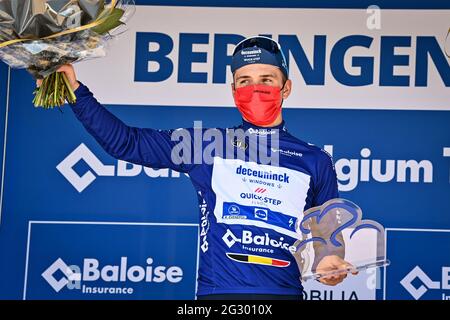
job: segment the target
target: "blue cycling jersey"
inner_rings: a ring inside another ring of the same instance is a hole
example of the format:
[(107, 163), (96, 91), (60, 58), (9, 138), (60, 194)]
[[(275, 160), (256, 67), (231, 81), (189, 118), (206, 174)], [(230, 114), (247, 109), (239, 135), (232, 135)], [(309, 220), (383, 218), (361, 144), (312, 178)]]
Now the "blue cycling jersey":
[[(257, 127), (245, 121), (235, 129), (242, 129), (248, 137), (257, 136), (266, 137), (278, 131), (279, 143), (277, 148), (270, 148), (272, 152), (278, 153), (279, 165), (266, 164), (258, 159), (250, 159), (246, 140), (239, 143), (231, 142), (234, 151), (244, 150), (244, 157), (230, 157), (219, 152), (214, 153), (211, 163), (182, 162), (174, 161), (172, 151), (179, 142), (170, 139), (176, 130), (159, 130), (127, 126), (100, 104), (86, 86), (80, 83), (80, 87), (75, 91), (77, 103), (70, 105), (76, 116), (87, 130), (109, 154), (118, 159), (154, 168), (168, 168), (188, 174), (198, 194), (200, 213), (200, 230), (199, 239), (200, 253), (197, 295), (237, 293), (294, 295), (302, 292), (299, 269), (291, 249), (298, 236), (295, 229), (296, 222), (301, 219), (305, 210), (338, 197), (337, 180), (332, 161), (329, 155), (319, 148), (299, 140), (288, 133), (284, 124), (271, 128)], [(224, 141), (228, 138), (229, 129), (215, 129), (221, 133)], [(203, 143), (199, 151), (204, 151), (207, 145)]]

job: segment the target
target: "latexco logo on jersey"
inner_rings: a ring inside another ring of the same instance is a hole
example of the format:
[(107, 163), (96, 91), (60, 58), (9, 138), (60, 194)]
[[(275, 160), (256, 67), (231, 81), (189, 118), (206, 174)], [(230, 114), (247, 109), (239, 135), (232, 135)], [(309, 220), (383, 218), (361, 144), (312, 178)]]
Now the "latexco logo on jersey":
[(183, 279), (183, 270), (178, 266), (169, 266), (157, 265), (151, 256), (147, 258), (144, 264), (138, 265), (129, 265), (127, 257), (121, 257), (116, 264), (104, 265), (97, 258), (84, 258), (81, 266), (66, 263), (62, 258), (58, 258), (42, 273), (42, 277), (55, 292), (62, 293), (66, 290), (79, 290), (79, 293), (95, 295), (99, 294), (108, 295), (129, 295), (133, 294), (135, 290), (134, 285), (142, 283), (159, 283), (168, 282), (174, 284), (181, 282)]

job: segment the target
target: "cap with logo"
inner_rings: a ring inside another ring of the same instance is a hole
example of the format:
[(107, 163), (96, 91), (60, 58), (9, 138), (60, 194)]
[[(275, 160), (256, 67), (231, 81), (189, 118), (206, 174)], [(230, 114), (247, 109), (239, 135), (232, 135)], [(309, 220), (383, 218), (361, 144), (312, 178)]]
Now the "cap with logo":
[(245, 39), (236, 45), (232, 57), (231, 70), (233, 74), (238, 69), (246, 65), (259, 63), (272, 65), (278, 67), (288, 80), (289, 73), (285, 57), (278, 42), (270, 38), (262, 36), (256, 36)]

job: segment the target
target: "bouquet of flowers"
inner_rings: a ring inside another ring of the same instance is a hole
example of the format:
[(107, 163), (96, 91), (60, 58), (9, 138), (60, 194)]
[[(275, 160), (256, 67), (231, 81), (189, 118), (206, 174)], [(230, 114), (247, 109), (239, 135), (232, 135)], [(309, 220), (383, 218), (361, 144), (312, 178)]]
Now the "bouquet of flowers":
[(125, 23), (132, 15), (134, 8), (134, 0), (0, 0), (0, 59), (13, 68), (25, 68), (37, 79), (43, 79), (42, 84), (35, 90), (34, 106), (48, 108), (59, 107), (64, 104), (66, 100), (72, 103), (76, 100), (75, 94), (72, 90), (64, 73), (55, 72), (63, 65), (93, 58), (106, 56), (106, 42), (113, 37), (121, 33)]

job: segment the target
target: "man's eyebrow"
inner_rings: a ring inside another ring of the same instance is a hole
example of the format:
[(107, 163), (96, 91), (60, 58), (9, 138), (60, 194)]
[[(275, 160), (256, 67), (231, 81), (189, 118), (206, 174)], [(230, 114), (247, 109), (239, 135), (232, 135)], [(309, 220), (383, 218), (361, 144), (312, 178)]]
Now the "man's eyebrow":
[(265, 78), (269, 77), (276, 78), (276, 75), (274, 74), (266, 74), (258, 76), (261, 78)]
[[(264, 74), (259, 76), (261, 78), (276, 78), (276, 75), (274, 74)], [(237, 76), (236, 81), (242, 79), (248, 79), (252, 77), (247, 75), (243, 75), (238, 77)]]
[(242, 78), (246, 79), (251, 78), (251, 77), (247, 75), (243, 75), (238, 77), (237, 76), (236, 81), (240, 79), (244, 79)]

